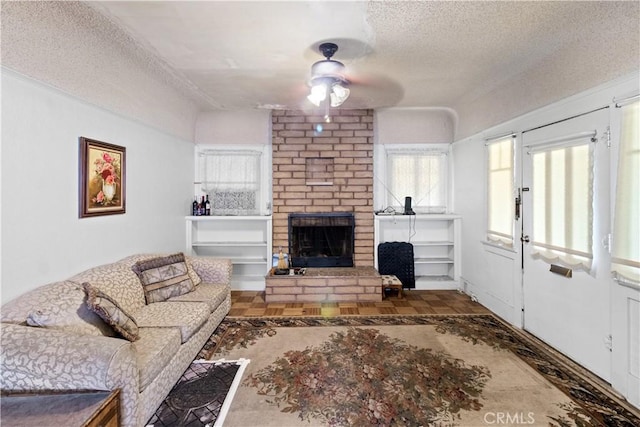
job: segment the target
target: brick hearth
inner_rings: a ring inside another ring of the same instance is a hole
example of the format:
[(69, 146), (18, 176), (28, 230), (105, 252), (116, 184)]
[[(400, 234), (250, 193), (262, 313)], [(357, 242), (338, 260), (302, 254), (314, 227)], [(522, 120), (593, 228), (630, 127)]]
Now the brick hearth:
[(363, 302), (378, 302), (382, 300), (381, 291), (381, 277), (373, 267), (356, 267), (352, 268), (308, 268), (305, 275), (297, 275), (293, 276), (268, 274), (266, 278), (265, 301), (269, 303), (280, 302), (288, 303), (315, 302), (342, 302), (346, 301)]

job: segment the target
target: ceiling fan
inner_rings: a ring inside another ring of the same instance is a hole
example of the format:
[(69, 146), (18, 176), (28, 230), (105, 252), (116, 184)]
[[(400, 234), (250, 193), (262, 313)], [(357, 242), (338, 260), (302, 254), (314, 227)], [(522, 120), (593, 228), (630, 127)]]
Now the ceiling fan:
[(309, 81), (310, 93), (307, 98), (310, 102), (319, 107), (324, 101), (327, 108), (340, 106), (349, 97), (350, 91), (347, 87), (350, 83), (345, 74), (346, 67), (341, 62), (331, 59), (338, 49), (338, 44), (327, 42), (319, 45), (319, 50), (326, 59), (315, 62), (311, 68), (311, 77)]

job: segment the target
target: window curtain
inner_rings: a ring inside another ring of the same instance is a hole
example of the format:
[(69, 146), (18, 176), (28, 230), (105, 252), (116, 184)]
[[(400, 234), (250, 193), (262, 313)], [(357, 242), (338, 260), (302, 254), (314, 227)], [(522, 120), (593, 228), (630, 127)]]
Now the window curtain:
[(531, 148), (530, 153), (533, 157), (533, 217), (532, 256), (541, 258), (547, 262), (559, 264), (579, 270), (591, 271), (593, 257), (592, 244), (594, 144), (588, 136), (570, 140), (565, 139), (563, 144), (543, 144)]
[(447, 209), (447, 153), (440, 151), (436, 152), (422, 151), (406, 151), (400, 152), (387, 152), (387, 179), (389, 196), (402, 208), (406, 196), (412, 197), (412, 207), (416, 212), (429, 213), (444, 213)]
[(261, 159), (262, 153), (257, 151), (207, 150), (200, 153), (198, 169), (201, 188), (204, 193), (210, 196), (212, 215), (254, 215), (259, 214), (261, 167)]
[(640, 118), (640, 100), (622, 107), (622, 114), (615, 204), (612, 249), (612, 269), (614, 276), (620, 280), (627, 280), (640, 285)]
[(509, 247), (513, 247), (513, 222), (515, 214), (514, 199), (514, 139), (511, 135), (487, 143), (487, 169), (488, 173), (487, 182), (488, 201), (487, 224), (487, 241), (502, 244)]

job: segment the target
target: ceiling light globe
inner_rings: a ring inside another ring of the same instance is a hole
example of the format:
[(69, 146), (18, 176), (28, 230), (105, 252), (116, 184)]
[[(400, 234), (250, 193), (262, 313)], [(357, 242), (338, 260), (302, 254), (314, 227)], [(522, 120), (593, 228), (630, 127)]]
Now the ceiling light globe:
[(349, 96), (350, 90), (339, 83), (333, 84), (331, 95), (330, 93), (331, 103), (331, 107), (336, 107), (342, 105), (346, 100)]
[(311, 87), (311, 91), (310, 95), (308, 95), (307, 99), (316, 106), (320, 106), (321, 102), (325, 100), (327, 96), (327, 85), (320, 83), (322, 84), (317, 84)]

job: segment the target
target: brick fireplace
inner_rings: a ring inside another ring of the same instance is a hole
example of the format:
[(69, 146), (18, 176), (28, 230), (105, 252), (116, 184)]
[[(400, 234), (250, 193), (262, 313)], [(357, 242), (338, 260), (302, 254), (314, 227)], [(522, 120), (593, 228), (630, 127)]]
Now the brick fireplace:
[(273, 182), (273, 251), (277, 254), (280, 247), (288, 249), (288, 214), (293, 213), (321, 213), (352, 212), (355, 218), (354, 265), (358, 267), (372, 267), (374, 262), (373, 199), (373, 143), (374, 129), (373, 110), (353, 110), (331, 109), (331, 123), (324, 123), (322, 113), (312, 114), (301, 110), (273, 111), (272, 116)]
[(373, 110), (344, 110), (332, 109), (331, 114), (331, 123), (325, 123), (321, 113), (314, 114), (303, 111), (272, 111), (273, 182), (273, 253), (289, 248), (289, 214), (311, 214), (352, 213), (355, 221), (353, 241), (353, 269), (337, 268), (324, 268), (315, 270), (308, 276), (285, 277), (277, 276), (268, 277), (265, 295), (267, 302), (380, 301), (381, 280), (374, 267), (373, 174), (373, 149), (374, 121)]
[(288, 220), (289, 228), (289, 257), (290, 267), (353, 267), (354, 229), (354, 218), (352, 213), (346, 212), (332, 212), (330, 213), (291, 213)]

